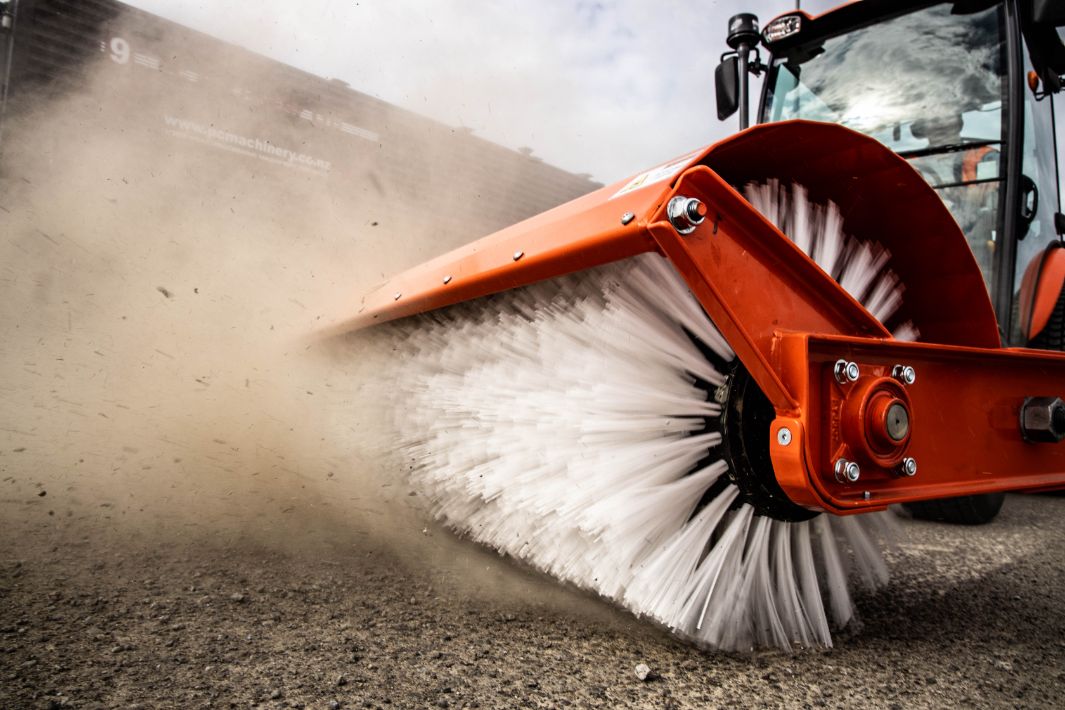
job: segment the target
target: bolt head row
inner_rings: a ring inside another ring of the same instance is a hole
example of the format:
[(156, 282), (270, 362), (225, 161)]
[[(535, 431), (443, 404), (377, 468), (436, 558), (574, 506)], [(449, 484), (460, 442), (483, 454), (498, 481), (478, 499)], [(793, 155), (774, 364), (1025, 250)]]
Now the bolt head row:
[[(835, 462), (834, 469), (834, 473), (837, 480), (842, 483), (851, 484), (855, 483), (861, 478), (861, 471), (858, 463), (841, 458)], [(912, 457), (907, 457), (902, 460), (897, 469), (898, 474), (902, 476), (911, 477), (917, 473), (917, 461)]]

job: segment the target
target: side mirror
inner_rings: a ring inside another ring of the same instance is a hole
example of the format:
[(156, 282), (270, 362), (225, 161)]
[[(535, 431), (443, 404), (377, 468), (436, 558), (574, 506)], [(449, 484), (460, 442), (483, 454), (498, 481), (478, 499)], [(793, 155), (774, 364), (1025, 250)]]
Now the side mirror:
[(738, 92), (739, 94), (738, 58), (735, 54), (723, 59), (715, 71), (715, 77), (717, 112), (719, 120), (725, 120), (737, 111), (739, 104)]

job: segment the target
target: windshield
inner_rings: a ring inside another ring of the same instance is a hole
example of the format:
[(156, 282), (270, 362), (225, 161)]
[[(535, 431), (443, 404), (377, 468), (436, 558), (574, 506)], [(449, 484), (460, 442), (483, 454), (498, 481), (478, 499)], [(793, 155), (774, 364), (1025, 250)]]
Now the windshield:
[(952, 14), (951, 3), (923, 9), (845, 34), (804, 45), (774, 59), (767, 94), (763, 120), (805, 119), (838, 123), (871, 136), (908, 159), (941, 196), (966, 235), (989, 286), (993, 260), (1005, 162), (999, 159), (1003, 144), (1003, 99), (1006, 89), (1004, 24), (998, 7), (964, 15)]

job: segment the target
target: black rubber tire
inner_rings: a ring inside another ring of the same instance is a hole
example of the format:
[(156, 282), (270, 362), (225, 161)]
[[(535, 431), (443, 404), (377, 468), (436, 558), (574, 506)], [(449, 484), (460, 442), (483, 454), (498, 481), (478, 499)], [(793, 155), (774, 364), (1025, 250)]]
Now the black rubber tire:
[(991, 522), (999, 513), (1005, 498), (1005, 493), (991, 493), (904, 504), (904, 508), (916, 519), (965, 525), (982, 525)]

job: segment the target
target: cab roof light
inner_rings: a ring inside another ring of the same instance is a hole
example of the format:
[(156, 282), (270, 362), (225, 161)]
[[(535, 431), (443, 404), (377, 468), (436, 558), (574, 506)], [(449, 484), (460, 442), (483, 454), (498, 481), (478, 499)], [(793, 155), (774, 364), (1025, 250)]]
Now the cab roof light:
[(802, 23), (802, 15), (794, 14), (776, 18), (766, 25), (763, 31), (763, 37), (766, 43), (770, 44), (794, 35), (800, 31)]

